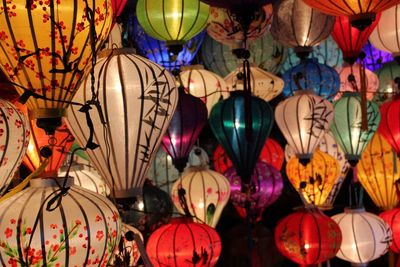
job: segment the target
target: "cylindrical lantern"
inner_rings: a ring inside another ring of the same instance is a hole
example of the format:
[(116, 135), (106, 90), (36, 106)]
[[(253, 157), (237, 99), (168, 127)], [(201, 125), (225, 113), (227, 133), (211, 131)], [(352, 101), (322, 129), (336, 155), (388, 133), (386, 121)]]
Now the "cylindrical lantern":
[(150, 237), (147, 243), (146, 251), (154, 267), (168, 266), (171, 267), (182, 267), (205, 266), (213, 267), (216, 264), (221, 252), (221, 241), (216, 231), (212, 228), (205, 224), (201, 224), (193, 222), (189, 219), (183, 218), (174, 220), (169, 224), (161, 227), (154, 232)]
[(136, 13), (138, 21), (146, 33), (159, 40), (166, 41), (168, 45), (181, 44), (189, 40), (202, 31), (206, 27), (209, 14), (209, 6), (198, 0), (161, 1), (157, 0), (138, 0), (136, 6)]
[(252, 222), (256, 222), (261, 220), (263, 211), (277, 200), (281, 194), (283, 189), (283, 180), (280, 172), (270, 165), (259, 161), (256, 165), (249, 183), (245, 182), (238, 176), (234, 167), (230, 167), (225, 173), (225, 175), (229, 181), (231, 189), (231, 200), (236, 209), (241, 217), (246, 219), (248, 215)]
[[(234, 91), (227, 100), (221, 101), (216, 104), (211, 112), (209, 121), (212, 130), (218, 141), (222, 146), (232, 161), (236, 169), (239, 176), (243, 179), (249, 181), (256, 163), (263, 147), (270, 132), (273, 124), (273, 111), (270, 105), (265, 101), (260, 98), (252, 96), (248, 100), (242, 91)], [(247, 99), (250, 103), (249, 110), (245, 109)], [(248, 119), (248, 115), (252, 115), (249, 123)]]
[(321, 139), (329, 128), (330, 125), (333, 118), (333, 108), (330, 102), (320, 97), (313, 94), (309, 91), (297, 91), (296, 95), (285, 100), (278, 105), (275, 111), (275, 119), (288, 144), (295, 150), (296, 155), (302, 163), (309, 161), (313, 152), (317, 147)]
[(2, 245), (0, 261), (3, 266), (71, 266), (106, 265), (111, 257), (120, 237), (120, 221), (118, 210), (107, 198), (90, 191), (73, 185), (73, 179), (68, 179), (65, 185), (69, 188), (64, 196), (58, 195), (65, 179), (43, 179), (39, 178), (31, 181), (31, 186), (8, 199), (0, 203), (0, 231), (3, 235), (1, 239)]
[[(177, 104), (178, 94), (174, 78), (165, 69), (146, 59), (132, 54), (130, 50), (122, 49), (114, 49), (111, 55), (98, 59), (94, 71), (96, 79), (95, 84), (102, 113), (105, 117), (100, 117), (99, 112), (91, 112), (91, 119), (95, 125), (93, 141), (100, 146), (96, 149), (87, 151), (89, 158), (104, 179), (113, 190), (116, 198), (128, 198), (136, 194), (143, 184), (149, 165), (164, 134)], [(70, 107), (68, 114), (68, 123), (72, 132), (81, 145), (85, 145), (90, 135), (90, 130), (86, 125), (86, 115), (76, 107)], [(91, 78), (87, 77), (74, 99), (75, 102), (84, 103), (91, 98)], [(103, 130), (106, 125), (107, 131)]]
[(366, 266), (369, 262), (382, 256), (387, 252), (392, 239), (392, 232), (389, 226), (379, 217), (362, 209), (346, 209), (344, 213), (338, 214), (331, 218), (338, 223), (343, 237), (341, 246), (336, 256), (341, 259), (350, 262), (355, 266)]
[(302, 266), (308, 266), (324, 262), (334, 257), (339, 250), (342, 239), (342, 234), (338, 225), (330, 218), (325, 215), (320, 211), (316, 209), (304, 209), (295, 212), (284, 218), (279, 222), (275, 229), (275, 243), (279, 251), (286, 257)]
[(138, 246), (135, 240), (135, 235), (143, 241), (143, 237), (140, 231), (126, 223), (121, 223), (121, 239), (118, 245), (118, 247), (114, 252), (113, 257), (110, 262), (110, 266), (136, 266), (136, 264), (141, 257)]
[(381, 118), (378, 105), (371, 101), (367, 101), (366, 105), (367, 121), (368, 130), (362, 130), (362, 108), (361, 97), (359, 93), (354, 93), (346, 92), (340, 100), (333, 102), (334, 110), (334, 118), (330, 129), (339, 145), (345, 153), (346, 158), (353, 166), (357, 163), (361, 156), (361, 154), (372, 137), (378, 128)]
[[(177, 179), (172, 188), (171, 196), (175, 206), (181, 213), (184, 213), (184, 209), (180, 202), (180, 197), (184, 197), (186, 199), (187, 207), (191, 215), (195, 216), (194, 220), (200, 223), (205, 223), (211, 227), (215, 228), (218, 222), (222, 212), (229, 199), (230, 193), (229, 181), (222, 175), (217, 172), (211, 170), (205, 166), (200, 167), (192, 167), (187, 169), (183, 176)], [(180, 190), (185, 189), (185, 196), (180, 196)]]
[(281, 0), (274, 5), (273, 16), (274, 17), (271, 28), (271, 32), (275, 39), (286, 46), (293, 47), (297, 53), (308, 53), (312, 51), (311, 48), (327, 38), (332, 30), (335, 21), (334, 17), (326, 15), (317, 10), (313, 9), (304, 3), (303, 0)]
[[(270, 101), (281, 93), (284, 87), (284, 83), (282, 79), (274, 75), (255, 66), (250, 66), (250, 81), (252, 93), (256, 96), (266, 101)], [(239, 90), (243, 90), (244, 86), (244, 82), (243, 78), (244, 74), (243, 71), (243, 67), (239, 67), (224, 78), (228, 87), (229, 91)]]
[(391, 210), (385, 211), (379, 215), (389, 226), (392, 231), (392, 239), (393, 237), (392, 244), (390, 245), (390, 249), (394, 252), (398, 254), (400, 253), (400, 216), (399, 218), (400, 213), (400, 209), (399, 208), (395, 208)]
[(387, 140), (396, 152), (400, 158), (400, 124), (399, 120), (400, 106), (400, 98), (398, 94), (392, 100), (385, 103), (381, 105), (380, 110), (382, 118), (381, 122), (378, 129), (379, 133)]
[(335, 69), (324, 64), (320, 64), (316, 58), (304, 60), (297, 65), (287, 71), (283, 74), (284, 84), (283, 93), (285, 97), (291, 96), (295, 93), (293, 92), (304, 89), (307, 90), (311, 90), (317, 95), (328, 100), (332, 100), (336, 94), (340, 87), (340, 79), (339, 75)]
[(396, 182), (400, 176), (400, 159), (396, 157), (396, 153), (385, 139), (377, 132), (366, 147), (357, 166), (357, 174), (360, 182), (377, 207), (378, 207), (384, 210), (389, 210), (397, 206), (399, 201), (396, 186)]
[(370, 41), (367, 41), (366, 45), (364, 46), (362, 50), (365, 54), (365, 58), (363, 59), (359, 59), (360, 64), (362, 62), (364, 63), (366, 68), (376, 73), (377, 70), (382, 68), (384, 64), (393, 61), (393, 57), (390, 53), (382, 51), (376, 48), (372, 45)]
[(394, 95), (399, 92), (400, 78), (400, 65), (396, 61), (392, 61), (386, 63), (379, 69), (374, 72), (379, 77), (379, 88), (374, 97), (373, 100), (379, 104), (381, 104), (387, 100), (391, 100)]

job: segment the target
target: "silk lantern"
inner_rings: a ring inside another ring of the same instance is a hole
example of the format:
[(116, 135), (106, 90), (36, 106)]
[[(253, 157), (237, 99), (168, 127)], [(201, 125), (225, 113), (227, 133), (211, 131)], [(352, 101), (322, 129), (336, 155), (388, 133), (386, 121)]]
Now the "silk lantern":
[(234, 11), (239, 11), (243, 9), (243, 8), (247, 8), (251, 10), (258, 9), (267, 4), (273, 3), (277, 0), (204, 0), (202, 1), (212, 6), (223, 8)]
[(174, 219), (171, 223), (161, 227), (152, 234), (148, 240), (146, 248), (147, 253), (154, 267), (167, 266), (173, 267), (208, 266), (210, 267), (215, 266), (221, 252), (221, 241), (216, 231), (212, 228), (205, 224), (196, 223), (187, 218), (183, 218), (181, 219)]
[[(393, 57), (390, 53), (382, 51), (374, 47), (370, 41), (368, 41), (365, 45), (361, 51), (365, 53), (365, 57), (362, 61), (365, 65), (366, 68), (376, 73), (378, 69), (382, 69), (383, 65), (389, 62), (393, 61)], [(358, 61), (361, 63), (361, 59)]]
[(129, 225), (122, 222), (121, 227), (121, 238), (117, 248), (114, 252), (112, 260), (111, 258), (110, 266), (136, 266), (137, 263), (141, 256), (139, 250), (138, 244), (135, 242), (136, 238), (140, 238), (143, 243), (143, 237), (139, 230)]
[(255, 167), (250, 182), (243, 181), (237, 173), (234, 167), (230, 167), (224, 174), (229, 181), (231, 189), (231, 200), (235, 208), (240, 216), (245, 219), (249, 218), (252, 223), (259, 222), (262, 218), (263, 211), (277, 200), (281, 194), (283, 189), (283, 180), (280, 172), (270, 165), (259, 161)]
[(63, 178), (54, 179), (44, 179), (38, 178), (31, 181), (30, 187), (3, 201), (0, 205), (0, 215), (1, 219), (0, 230), (3, 234), (1, 238), (2, 249), (0, 251), (0, 263), (5, 266), (85, 266), (94, 264), (103, 266), (107, 264), (117, 245), (120, 237), (120, 220), (118, 210), (107, 198), (95, 193), (73, 185), (73, 179), (67, 179), (68, 193), (62, 196), (58, 206), (50, 205), (55, 198), (64, 182)]
[(317, 45), (328, 37), (333, 27), (335, 21), (334, 17), (326, 15), (317, 10), (312, 9), (301, 0), (283, 0), (278, 2), (274, 6), (273, 15), (274, 17), (271, 28), (271, 32), (275, 39), (286, 46), (294, 48), (296, 53), (302, 56), (308, 55), (312, 50), (313, 46)]
[(396, 186), (396, 182), (399, 178), (400, 172), (400, 159), (396, 158), (396, 153), (382, 135), (377, 132), (368, 144), (363, 153), (360, 161), (357, 167), (357, 174), (360, 182), (377, 207), (378, 207), (384, 210), (389, 210), (397, 206), (399, 201)]
[(381, 105), (380, 110), (382, 115), (382, 119), (378, 129), (379, 133), (387, 140), (396, 152), (399, 158), (400, 154), (400, 123), (398, 119), (400, 110), (400, 98), (398, 94), (396, 94), (391, 101), (389, 101)]
[(112, 8), (114, 14), (114, 18), (120, 16), (127, 2), (127, 0), (111, 0)]
[(379, 216), (380, 217), (389, 225), (393, 235), (392, 234), (393, 241), (392, 239), (392, 244), (390, 245), (390, 249), (397, 254), (399, 254), (400, 252), (400, 243), (399, 245), (400, 239), (399, 240), (400, 236), (400, 230), (399, 225), (400, 227), (399, 214), (400, 210), (399, 208), (395, 208), (390, 210), (382, 212)]
[(318, 63), (317, 59), (313, 58), (303, 60), (299, 65), (295, 66), (284, 73), (283, 76), (284, 84), (283, 93), (286, 98), (293, 95), (295, 91), (304, 89), (313, 91), (317, 95), (328, 100), (332, 100), (336, 94), (340, 87), (340, 79), (339, 75), (335, 69), (326, 65)]
[[(180, 201), (180, 197), (184, 197), (186, 200), (188, 211), (194, 216), (194, 220), (199, 223), (205, 223), (211, 227), (215, 228), (219, 220), (223, 210), (229, 199), (230, 192), (229, 181), (222, 175), (217, 172), (210, 170), (207, 165), (196, 167), (189, 167), (186, 171), (174, 184), (172, 188), (171, 197), (175, 206), (179, 212), (184, 213), (185, 211)], [(181, 196), (180, 190), (185, 190), (185, 194)]]
[(334, 118), (331, 127), (331, 131), (339, 145), (345, 153), (346, 158), (352, 166), (355, 166), (358, 162), (366, 146), (371, 139), (378, 128), (381, 118), (378, 105), (371, 101), (367, 101), (366, 105), (367, 121), (368, 130), (363, 130), (362, 127), (361, 96), (357, 93), (346, 92), (340, 100), (333, 102), (334, 110)]
[[(284, 83), (282, 79), (278, 77), (255, 66), (250, 66), (250, 85), (252, 92), (255, 96), (259, 97), (268, 102), (279, 95), (283, 91)], [(243, 67), (239, 67), (224, 78), (228, 87), (228, 91), (240, 90), (244, 90), (244, 80), (243, 78), (244, 74)]]
[(330, 218), (325, 215), (320, 211), (316, 209), (303, 209), (293, 213), (279, 221), (275, 229), (275, 243), (278, 249), (283, 255), (301, 266), (306, 266), (318, 264), (333, 258), (339, 250), (342, 239), (342, 234), (338, 225)]
[[(10, 2), (4, 2), (1, 9), (9, 11), (2, 13), (0, 17), (1, 33), (0, 43), (3, 48), (0, 54), (0, 65), (10, 81), (18, 85), (16, 89), (27, 103), (28, 108), (31, 112), (31, 119), (38, 119), (38, 125), (50, 133), (54, 133), (54, 129), (61, 124), (60, 117), (64, 116), (66, 108), (76, 92), (79, 84), (86, 71), (92, 56), (100, 47), (110, 32), (113, 18), (113, 11), (109, 0), (98, 0), (89, 2), (81, 1), (53, 1), (27, 2), (23, 0), (17, 0)], [(93, 17), (89, 18), (87, 12), (92, 12)], [(91, 38), (94, 30), (96, 38)]]
[(338, 223), (343, 237), (341, 246), (336, 256), (341, 259), (352, 263), (352, 266), (367, 266), (369, 262), (382, 256), (387, 252), (392, 239), (392, 232), (389, 226), (379, 217), (374, 214), (367, 212), (363, 208), (359, 209), (345, 209), (345, 213), (337, 214), (331, 218)]
[(311, 158), (312, 153), (317, 147), (321, 139), (329, 128), (330, 125), (333, 118), (333, 108), (330, 102), (322, 98), (315, 95), (309, 91), (297, 91), (295, 96), (293, 96), (279, 103), (275, 111), (275, 118), (278, 126), (288, 143), (295, 151), (296, 155), (303, 164), (306, 164)]
[[(95, 84), (103, 116), (102, 118), (98, 112), (85, 111), (91, 113), (91, 118), (95, 127), (93, 141), (101, 147), (94, 150), (87, 150), (87, 154), (99, 173), (106, 181), (112, 190), (114, 197), (118, 199), (129, 198), (140, 193), (147, 171), (152, 160), (171, 119), (177, 103), (178, 94), (174, 78), (165, 69), (146, 59), (132, 54), (130, 49), (114, 49), (111, 54), (106, 55), (98, 60), (94, 70)], [(85, 112), (81, 112), (77, 107), (71, 107), (68, 112), (68, 125), (79, 143), (84, 146), (90, 135), (90, 128), (82, 126), (86, 120)], [(88, 76), (81, 86), (79, 93), (75, 96), (74, 101), (84, 103), (91, 99), (91, 80)]]
[(373, 100), (379, 104), (383, 104), (382, 103), (392, 99), (392, 98), (399, 90), (399, 86), (400, 80), (397, 78), (400, 78), (400, 65), (396, 61), (392, 61), (386, 63), (379, 69), (374, 72), (379, 77), (379, 88), (374, 97)]
[[(210, 126), (216, 138), (228, 155), (236, 169), (238, 174), (244, 182), (249, 182), (251, 176), (255, 165), (264, 144), (271, 130), (273, 122), (273, 111), (270, 105), (260, 98), (253, 96), (247, 99), (250, 103), (250, 108), (246, 111), (245, 106), (246, 97), (242, 91), (234, 91), (228, 99), (218, 102), (214, 107), (211, 112), (209, 120)], [(247, 119), (251, 114), (251, 120)]]

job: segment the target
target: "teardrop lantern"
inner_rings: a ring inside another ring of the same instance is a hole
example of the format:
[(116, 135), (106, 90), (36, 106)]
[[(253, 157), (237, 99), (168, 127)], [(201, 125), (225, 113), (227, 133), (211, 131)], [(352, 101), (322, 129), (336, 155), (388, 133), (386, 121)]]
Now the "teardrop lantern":
[(399, 158), (400, 156), (400, 123), (398, 119), (400, 110), (400, 98), (399, 94), (396, 94), (391, 101), (389, 101), (381, 105), (380, 110), (382, 117), (381, 123), (379, 125), (378, 131), (391, 145), (396, 152)]
[(379, 77), (379, 88), (375, 95), (373, 99), (376, 102), (380, 105), (387, 101), (391, 100), (394, 95), (399, 92), (400, 78), (400, 65), (395, 61), (391, 61), (386, 63), (379, 69), (374, 72)]

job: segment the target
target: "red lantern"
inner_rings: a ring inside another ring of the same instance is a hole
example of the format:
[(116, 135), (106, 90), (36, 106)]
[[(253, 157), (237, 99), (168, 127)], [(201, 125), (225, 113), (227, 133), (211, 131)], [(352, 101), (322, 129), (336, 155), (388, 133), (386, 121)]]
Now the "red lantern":
[(399, 158), (400, 156), (400, 123), (399, 119), (400, 109), (400, 96), (395, 96), (393, 100), (385, 103), (381, 105), (380, 109), (381, 115), (381, 121), (378, 130), (391, 145), (396, 152)]
[(332, 33), (332, 36), (342, 51), (344, 60), (349, 63), (352, 64), (358, 59), (359, 55), (367, 41), (372, 32), (377, 25), (381, 15), (379, 12), (371, 25), (365, 28), (365, 30), (361, 31), (359, 29), (352, 27), (349, 17), (341, 16), (336, 17), (336, 19)]
[(314, 265), (328, 260), (334, 257), (340, 248), (342, 237), (341, 231), (337, 223), (317, 209), (302, 209), (286, 217), (280, 221), (275, 229), (275, 242), (279, 251), (286, 257), (302, 266)]
[(113, 17), (115, 18), (119, 16), (122, 12), (127, 2), (127, 0), (113, 0), (111, 1), (112, 5), (112, 8), (114, 15)]
[(379, 215), (390, 227), (392, 231), (392, 243), (390, 247), (390, 249), (394, 252), (398, 254), (400, 253), (400, 208), (394, 208), (394, 209), (387, 211), (384, 212)]
[[(284, 153), (282, 148), (279, 143), (272, 139), (268, 138), (260, 154), (259, 161), (272, 165), (275, 169), (280, 170), (282, 166), (284, 159)], [(232, 168), (233, 164), (224, 150), (221, 145), (218, 145), (213, 154), (213, 159), (214, 169), (218, 172), (224, 174), (231, 166)]]
[(211, 267), (215, 265), (221, 252), (221, 241), (216, 231), (212, 228), (205, 224), (196, 223), (187, 218), (174, 219), (168, 224), (161, 227), (154, 232), (153, 232), (148, 241), (146, 249), (148, 255), (154, 267), (168, 266), (171, 267), (202, 267), (204, 266)]

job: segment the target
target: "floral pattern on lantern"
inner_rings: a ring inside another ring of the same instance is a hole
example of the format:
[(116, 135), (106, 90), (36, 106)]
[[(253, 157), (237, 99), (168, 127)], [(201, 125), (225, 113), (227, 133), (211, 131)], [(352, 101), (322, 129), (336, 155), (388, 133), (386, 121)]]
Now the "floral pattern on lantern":
[[(113, 256), (110, 262), (110, 266), (124, 266), (125, 263), (127, 267), (128, 266), (136, 266), (137, 263), (141, 256), (139, 250), (138, 246), (135, 240), (135, 234), (143, 241), (143, 237), (139, 230), (128, 224), (122, 222), (121, 227), (121, 237), (120, 241), (119, 246), (114, 252)], [(120, 252), (120, 247), (122, 249)]]
[(383, 104), (382, 103), (392, 99), (399, 90), (399, 85), (397, 82), (396, 78), (400, 78), (400, 65), (395, 61), (384, 63), (381, 69), (375, 70), (375, 74), (379, 77), (379, 88), (374, 97), (373, 100), (379, 104)]
[(400, 112), (400, 98), (398, 95), (392, 98), (394, 99), (381, 105), (380, 110), (382, 118), (381, 122), (378, 129), (379, 133), (388, 141), (396, 152), (400, 158), (400, 123), (398, 119)]

